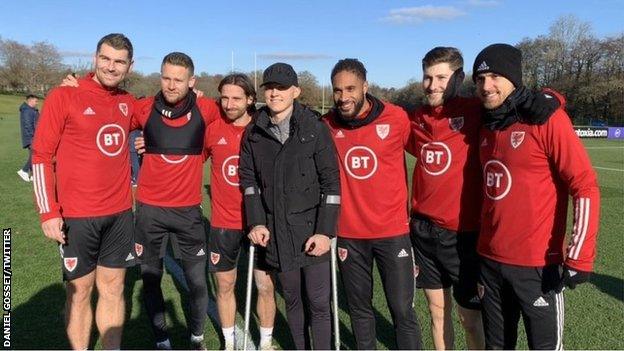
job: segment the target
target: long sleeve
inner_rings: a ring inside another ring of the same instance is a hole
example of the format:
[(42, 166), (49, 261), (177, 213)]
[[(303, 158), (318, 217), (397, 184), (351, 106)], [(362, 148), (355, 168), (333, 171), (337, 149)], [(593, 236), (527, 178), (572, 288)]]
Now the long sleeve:
[(405, 151), (415, 157), (421, 157), (416, 153), (418, 153), (417, 142), (418, 138), (417, 131), (419, 126), (418, 125), (419, 121), (418, 120), (418, 116), (417, 111), (408, 114), (409, 122), (409, 133), (407, 141), (405, 144)]
[(239, 161), (239, 177), (241, 189), (243, 193), (243, 200), (245, 209), (246, 221), (247, 227), (252, 227), (256, 225), (266, 225), (266, 214), (263, 206), (260, 192), (260, 188), (257, 181), (256, 170), (254, 163), (252, 150), (250, 144), (249, 138), (251, 127), (246, 130), (241, 147), (241, 153)]
[(341, 201), (340, 192), (340, 179), (339, 168), (334, 143), (327, 127), (323, 122), (320, 126), (319, 137), (316, 144), (316, 150), (314, 155), (317, 172), (319, 179), (321, 195), (321, 201), (317, 215), (316, 228), (315, 233), (325, 234), (331, 237), (335, 236)]
[(36, 116), (36, 110), (29, 108), (24, 108), (20, 110), (20, 119), (22, 131), (22, 147), (25, 148), (32, 144), (32, 140), (34, 136)]
[(574, 221), (572, 233), (565, 260), (565, 264), (574, 269), (587, 272), (592, 271), (596, 253), (596, 241), (599, 223), (600, 197), (596, 175), (584, 146), (574, 132), (569, 117), (561, 108), (548, 122), (544, 142), (555, 167), (573, 199)]
[(41, 222), (54, 218), (61, 217), (61, 210), (56, 195), (54, 161), (56, 153), (66, 121), (68, 115), (67, 110), (67, 102), (62, 91), (58, 89), (54, 89), (50, 93), (45, 101), (35, 134), (32, 146), (33, 152), (32, 160), (33, 166), (34, 191), (36, 203), (40, 217)]

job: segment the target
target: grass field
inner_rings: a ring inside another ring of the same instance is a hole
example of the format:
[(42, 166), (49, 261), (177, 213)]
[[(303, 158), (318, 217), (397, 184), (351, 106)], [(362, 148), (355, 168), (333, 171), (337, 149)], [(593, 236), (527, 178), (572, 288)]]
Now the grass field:
[[(22, 98), (0, 95), (0, 194), (1, 198), (0, 213), (3, 228), (12, 228), (12, 349), (65, 349), (69, 347), (64, 334), (63, 319), (64, 288), (62, 284), (58, 250), (53, 243), (45, 239), (40, 229), (34, 206), (31, 183), (24, 183), (15, 173), (22, 165), (27, 155), (20, 147), (18, 108)], [(566, 293), (566, 319), (564, 345), (567, 349), (624, 349), (624, 260), (622, 254), (624, 247), (624, 143), (604, 140), (586, 140), (585, 144), (598, 173), (602, 199), (602, 206), (597, 260), (591, 282)], [(152, 339), (141, 297), (141, 281), (136, 269), (130, 269), (126, 281), (127, 317), (122, 345), (123, 349), (146, 349), (152, 347)], [(182, 306), (186, 298), (183, 286), (174, 279), (172, 274), (166, 274), (163, 281), (166, 304), (169, 312), (167, 316), (174, 347), (179, 348), (187, 347), (185, 310)], [(377, 329), (378, 349), (395, 349), (393, 330), (381, 285), (375, 286), (374, 303), (377, 315)], [(293, 347), (286, 324), (282, 298), (278, 295), (279, 314), (276, 320), (275, 339), (278, 346), (286, 350)], [(415, 300), (426, 349), (433, 347), (430, 335), (428, 315), (422, 292), (418, 291)], [(353, 349), (354, 343), (344, 298), (340, 297), (341, 334), (344, 348)], [(220, 348), (218, 326), (210, 320), (206, 325), (207, 347), (214, 349)], [(456, 323), (456, 349), (466, 349), (461, 327)], [(239, 310), (242, 316), (244, 296), (244, 279), (238, 279)], [(521, 332), (519, 348), (527, 348), (524, 332)], [(100, 348), (95, 331), (91, 347)], [(211, 300), (214, 299), (214, 285), (209, 280)], [(207, 217), (211, 208), (205, 200), (204, 206)], [(258, 330), (253, 328), (254, 340), (258, 340)], [(414, 159), (408, 161), (411, 171)], [(241, 267), (245, 266), (246, 259), (242, 259)]]

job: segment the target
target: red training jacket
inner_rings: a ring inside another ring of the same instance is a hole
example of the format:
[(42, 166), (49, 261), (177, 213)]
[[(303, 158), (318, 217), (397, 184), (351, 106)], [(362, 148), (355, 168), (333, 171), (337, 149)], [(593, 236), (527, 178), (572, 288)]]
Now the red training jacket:
[(132, 205), (129, 158), (127, 137), (130, 129), (135, 97), (120, 89), (107, 90), (95, 81), (91, 73), (79, 81), (80, 87), (59, 87), (52, 90), (46, 98), (35, 134), (33, 145), (33, 164), (34, 192), (41, 221), (59, 217), (89, 217), (110, 215), (130, 209)]
[(478, 231), (482, 195), (481, 186), (481, 172), (479, 160), (479, 131), (481, 124), (481, 102), (477, 99), (473, 99), (458, 97), (439, 107), (423, 106), (410, 115), (412, 135), (407, 149), (417, 157), (412, 179), (411, 211), (427, 217), (438, 226), (457, 232)]
[(211, 225), (220, 228), (242, 230), (243, 226), (242, 217), (242, 211), (243, 201), (239, 183), (238, 171), (241, 142), (245, 127), (235, 126), (224, 118), (219, 118), (209, 126), (206, 141), (206, 147), (208, 155), (211, 159), (211, 180), (210, 184), (211, 200)]
[[(485, 257), (504, 263), (525, 266), (539, 266), (564, 263), (576, 270), (591, 271), (593, 266), (599, 218), (600, 199), (596, 176), (584, 147), (574, 132), (570, 119), (561, 106), (546, 123), (540, 126), (515, 123), (502, 132), (481, 128), (480, 156), (483, 170), (484, 196), (481, 230), (478, 245), (478, 252)], [(571, 239), (566, 252), (563, 247), (566, 233), (566, 220), (569, 193), (574, 199), (574, 223)]]
[(336, 122), (332, 111), (325, 115), (324, 119), (328, 125), (337, 149), (340, 166), (341, 194), (341, 207), (337, 233), (339, 237), (358, 239), (372, 239), (392, 237), (408, 233), (408, 199), (406, 181), (406, 171), (404, 150), (410, 134), (410, 125), (407, 115), (402, 108), (383, 101), (384, 108), (381, 114), (369, 124), (353, 129), (343, 127)]

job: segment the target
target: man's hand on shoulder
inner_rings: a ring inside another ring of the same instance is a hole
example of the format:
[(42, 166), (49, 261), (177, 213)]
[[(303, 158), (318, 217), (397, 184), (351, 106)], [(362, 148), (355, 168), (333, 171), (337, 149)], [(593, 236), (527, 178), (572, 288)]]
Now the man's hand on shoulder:
[(134, 145), (135, 148), (137, 153), (140, 155), (144, 153), (145, 151), (145, 140), (143, 136), (138, 136), (140, 137), (135, 138)]
[(70, 73), (72, 74), (68, 74), (62, 81), (60, 85), (61, 86), (78, 87), (79, 85), (78, 80), (78, 76), (74, 73)]

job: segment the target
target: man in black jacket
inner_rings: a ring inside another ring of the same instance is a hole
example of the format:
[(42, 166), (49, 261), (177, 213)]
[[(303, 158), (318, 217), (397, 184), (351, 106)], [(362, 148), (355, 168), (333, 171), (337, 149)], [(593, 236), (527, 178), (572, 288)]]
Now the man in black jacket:
[[(242, 145), (239, 172), (241, 186), (243, 191), (247, 225), (250, 229), (249, 238), (255, 244), (266, 249), (259, 251), (266, 256), (266, 262), (278, 269), (278, 278), (283, 288), (289, 326), (297, 349), (310, 349), (306, 325), (311, 325), (314, 349), (329, 349), (331, 344), (330, 281), (330, 239), (334, 237), (340, 202), (340, 185), (338, 165), (333, 142), (327, 127), (320, 119), (318, 114), (295, 101), (300, 94), (296, 73), (290, 65), (283, 63), (276, 63), (265, 70), (263, 77), (264, 94), (267, 106), (259, 110), (256, 120), (248, 126)], [(302, 281), (305, 286), (311, 321), (305, 324)]]
[(39, 116), (39, 112), (37, 108), (38, 98), (36, 95), (30, 94), (26, 97), (26, 101), (20, 106), (20, 121), (22, 141), (22, 147), (29, 150), (29, 156), (24, 166), (19, 170), (17, 172), (21, 179), (27, 182), (31, 181), (31, 177), (30, 174), (32, 170), (32, 151), (31, 146), (37, 120)]

